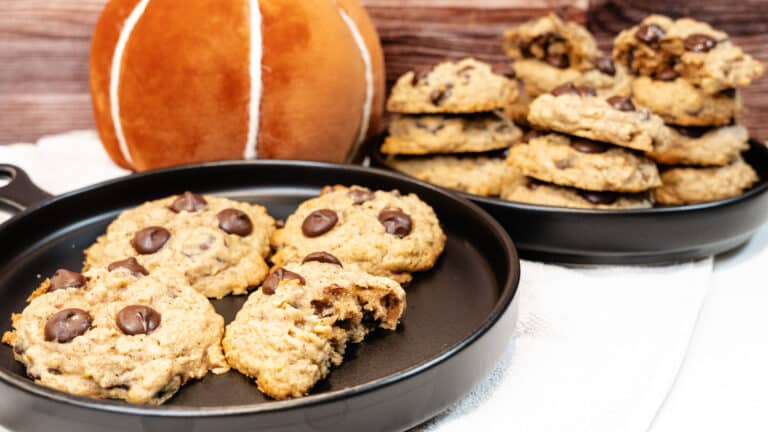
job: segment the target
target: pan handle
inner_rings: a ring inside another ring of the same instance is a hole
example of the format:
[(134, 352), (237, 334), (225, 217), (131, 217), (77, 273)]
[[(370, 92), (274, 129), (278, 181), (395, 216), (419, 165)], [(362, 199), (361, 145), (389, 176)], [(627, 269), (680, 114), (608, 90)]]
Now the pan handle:
[(0, 163), (0, 178), (6, 178), (10, 180), (5, 186), (0, 187), (0, 204), (10, 209), (15, 212), (22, 211), (26, 208), (48, 199), (54, 196), (39, 188), (34, 184), (24, 170), (14, 165)]

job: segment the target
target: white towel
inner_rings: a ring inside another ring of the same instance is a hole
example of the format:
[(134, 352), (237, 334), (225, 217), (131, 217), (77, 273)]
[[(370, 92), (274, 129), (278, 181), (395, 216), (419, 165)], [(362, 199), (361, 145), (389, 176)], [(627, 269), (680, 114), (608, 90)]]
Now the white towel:
[[(685, 355), (695, 323), (710, 284), (713, 263), (711, 259), (693, 263), (663, 267), (625, 267), (571, 268), (524, 261), (518, 297), (520, 318), (517, 331), (500, 363), (489, 378), (449, 410), (414, 430), (419, 431), (441, 431), (495, 430), (532, 432), (545, 431), (635, 432), (647, 430), (672, 387)], [(94, 131), (81, 131), (42, 139), (35, 145), (0, 146), (0, 162), (16, 164), (25, 169), (39, 186), (53, 193), (61, 193), (96, 182), (127, 174), (108, 160)]]

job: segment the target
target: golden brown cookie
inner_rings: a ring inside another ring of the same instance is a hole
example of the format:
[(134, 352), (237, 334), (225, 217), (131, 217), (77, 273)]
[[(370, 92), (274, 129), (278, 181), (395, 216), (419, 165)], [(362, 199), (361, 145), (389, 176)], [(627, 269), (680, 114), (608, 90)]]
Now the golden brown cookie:
[(700, 168), (673, 168), (662, 171), (661, 176), (663, 185), (655, 190), (655, 199), (659, 204), (668, 205), (678, 205), (699, 203), (719, 200), (740, 195), (758, 181), (758, 177), (753, 168), (742, 159), (738, 158), (728, 165), (722, 167)]
[(716, 128), (670, 127), (671, 137), (669, 143), (656, 147), (652, 152), (646, 153), (649, 157), (659, 163), (672, 165), (679, 164), (688, 165), (719, 166), (726, 165), (738, 157), (741, 152), (748, 150), (749, 146), (747, 129), (741, 125), (734, 125)]
[(499, 196), (501, 186), (511, 169), (502, 158), (487, 157), (483, 156), (471, 157), (441, 156), (433, 156), (429, 157), (407, 158), (388, 158), (388, 164), (397, 170), (427, 182), (446, 188), (483, 196)]
[(649, 193), (631, 194), (623, 194), (612, 192), (606, 192), (588, 191), (565, 187), (543, 182), (523, 176), (509, 176), (507, 182), (502, 186), (501, 195), (502, 199), (530, 204), (572, 208), (612, 210), (650, 208), (653, 204)]

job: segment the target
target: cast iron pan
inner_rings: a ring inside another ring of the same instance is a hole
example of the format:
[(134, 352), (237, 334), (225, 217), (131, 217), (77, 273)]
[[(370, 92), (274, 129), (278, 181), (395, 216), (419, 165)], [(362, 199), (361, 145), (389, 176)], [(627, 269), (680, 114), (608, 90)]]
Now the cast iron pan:
[[(377, 334), (361, 345), (351, 348), (346, 362), (316, 387), (310, 396), (288, 401), (267, 400), (251, 381), (233, 371), (222, 376), (210, 376), (186, 386), (163, 407), (139, 407), (120, 402), (75, 397), (39, 386), (25, 376), (24, 368), (13, 360), (10, 347), (0, 347), (0, 423), (15, 432), (62, 430), (95, 431), (331, 431), (402, 431), (422, 422), (448, 407), (488, 374), (509, 342), (517, 315), (511, 306), (519, 278), (519, 263), (513, 243), (497, 223), (473, 204), (426, 184), (399, 175), (373, 169), (305, 162), (251, 162), (212, 163), (133, 175), (37, 203), (48, 195), (38, 190), (18, 168), (0, 164), (0, 175), (14, 178), (0, 192), (4, 204), (17, 208), (32, 206), (0, 227), (0, 332), (10, 329), (10, 313), (22, 311), (29, 293), (58, 267), (80, 268), (83, 250), (96, 239), (118, 212), (141, 203), (186, 190), (221, 195), (266, 205), (273, 217), (286, 218), (302, 200), (317, 195), (322, 186), (330, 184), (357, 184), (379, 189), (414, 192), (433, 207), (441, 219), (448, 238), (446, 250), (433, 270), (417, 275), (408, 288), (408, 308), (401, 327), (396, 332)], [(245, 296), (233, 296), (213, 302), (228, 323), (245, 300)]]
[[(768, 147), (755, 140), (750, 140), (750, 150), (743, 155), (761, 177), (759, 183), (749, 191), (737, 197), (704, 204), (633, 210), (600, 210), (574, 209), (526, 204), (456, 192), (477, 204), (497, 219), (515, 241), (522, 257), (536, 260), (580, 264), (652, 264), (691, 260), (719, 254), (735, 248), (747, 242), (768, 216)], [(369, 142), (368, 146), (372, 165), (394, 170), (378, 150), (385, 134)]]

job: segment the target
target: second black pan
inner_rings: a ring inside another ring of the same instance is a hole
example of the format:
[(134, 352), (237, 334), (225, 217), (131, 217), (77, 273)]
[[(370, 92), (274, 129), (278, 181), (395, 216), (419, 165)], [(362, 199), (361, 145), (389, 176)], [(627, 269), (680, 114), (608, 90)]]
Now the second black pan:
[[(0, 227), (0, 332), (10, 329), (10, 313), (21, 311), (30, 292), (58, 267), (80, 268), (83, 251), (120, 211), (146, 201), (188, 190), (221, 195), (265, 205), (274, 217), (285, 218), (302, 201), (317, 194), (322, 186), (330, 184), (359, 184), (373, 188), (416, 193), (437, 211), (448, 237), (446, 250), (433, 270), (417, 275), (407, 289), (408, 307), (402, 325), (396, 332), (378, 335), (350, 350), (347, 361), (316, 387), (310, 396), (288, 401), (267, 400), (251, 381), (233, 371), (221, 376), (209, 376), (185, 387), (163, 407), (139, 407), (120, 402), (79, 398), (39, 386), (25, 376), (24, 367), (13, 360), (10, 347), (0, 347), (0, 424), (16, 432), (61, 430), (96, 431), (319, 431), (400, 431), (419, 424), (455, 402), (489, 373), (508, 344), (517, 317), (512, 304), (519, 277), (519, 263), (513, 244), (502, 228), (491, 218), (469, 202), (425, 184), (398, 175), (371, 169), (314, 163), (258, 162), (216, 163), (141, 174), (107, 182), (37, 204)], [(1, 202), (18, 209), (45, 197), (17, 168), (0, 165), (0, 176), (13, 177), (10, 185), (0, 189)], [(218, 312), (229, 322), (246, 297), (232, 296), (213, 302)]]
[[(526, 204), (462, 193), (456, 193), (473, 201), (497, 219), (514, 239), (522, 257), (536, 260), (580, 264), (653, 264), (686, 261), (723, 253), (744, 244), (768, 218), (768, 147), (752, 139), (749, 151), (743, 155), (761, 177), (759, 183), (744, 194), (733, 198), (702, 204), (632, 210), (597, 210), (575, 209)], [(378, 150), (385, 136), (380, 136), (368, 144), (372, 165), (394, 170)]]

